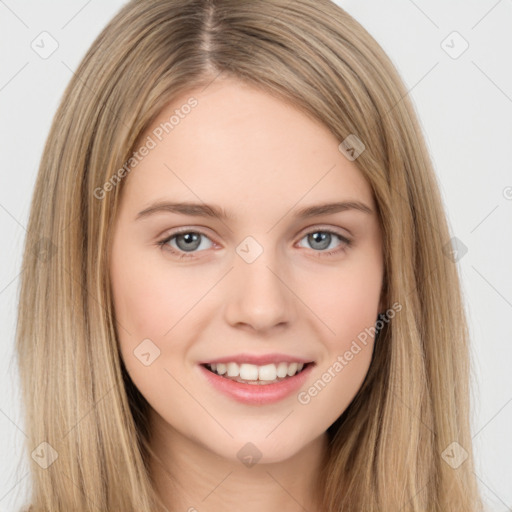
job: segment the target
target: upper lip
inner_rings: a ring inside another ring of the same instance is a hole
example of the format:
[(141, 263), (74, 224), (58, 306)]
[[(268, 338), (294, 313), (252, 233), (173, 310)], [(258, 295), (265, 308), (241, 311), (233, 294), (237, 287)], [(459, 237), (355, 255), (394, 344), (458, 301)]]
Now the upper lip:
[(209, 364), (227, 363), (234, 362), (240, 364), (246, 363), (261, 366), (268, 364), (277, 364), (281, 362), (292, 363), (294, 362), (303, 364), (313, 362), (312, 360), (300, 357), (284, 354), (277, 353), (273, 354), (263, 354), (259, 355), (251, 354), (239, 354), (202, 361), (198, 364), (204, 365)]

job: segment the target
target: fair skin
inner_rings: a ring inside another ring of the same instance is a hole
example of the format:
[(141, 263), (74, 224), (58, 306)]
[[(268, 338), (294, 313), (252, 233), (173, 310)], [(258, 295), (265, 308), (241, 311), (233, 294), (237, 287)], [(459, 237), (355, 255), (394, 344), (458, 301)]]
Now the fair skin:
[[(337, 149), (340, 142), (324, 126), (283, 101), (232, 79), (218, 79), (203, 91), (194, 88), (164, 109), (141, 141), (193, 95), (199, 104), (162, 139), (126, 178), (112, 240), (110, 272), (122, 359), (135, 385), (150, 404), (151, 443), (160, 460), (150, 462), (156, 488), (169, 511), (213, 512), (242, 510), (246, 512), (318, 510), (317, 479), (327, 447), (327, 429), (349, 405), (367, 375), (373, 348), (373, 338), (307, 403), (300, 403), (297, 391), (273, 404), (248, 405), (223, 395), (204, 378), (198, 362), (238, 354), (291, 354), (315, 363), (301, 391), (306, 391), (345, 353), (362, 330), (374, 325), (379, 311), (383, 272), (381, 234), (372, 190), (355, 165)], [(161, 211), (136, 218), (138, 213), (158, 201), (213, 203), (229, 213), (229, 219)], [(300, 219), (295, 213), (308, 206), (344, 201), (363, 203), (371, 212), (351, 208)], [(160, 350), (160, 355), (147, 367), (133, 353), (145, 338)], [(235, 249), (250, 235), (263, 252), (249, 264)], [(249, 442), (258, 448), (262, 458), (249, 468), (236, 455)], [(157, 245), (181, 228), (200, 237), (195, 245), (181, 233), (161, 246)], [(319, 234), (333, 232), (323, 246)], [(173, 251), (190, 256), (181, 259)]]

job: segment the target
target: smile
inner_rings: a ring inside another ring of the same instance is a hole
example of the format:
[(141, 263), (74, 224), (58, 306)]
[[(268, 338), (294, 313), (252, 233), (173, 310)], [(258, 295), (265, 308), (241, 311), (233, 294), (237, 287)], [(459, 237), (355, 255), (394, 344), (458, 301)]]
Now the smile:
[(315, 363), (311, 362), (307, 363), (271, 363), (260, 366), (252, 364), (229, 362), (227, 363), (214, 363), (201, 364), (197, 366), (209, 385), (221, 394), (246, 405), (265, 405), (278, 402), (298, 392), (310, 375)]
[(242, 383), (254, 384), (258, 385), (279, 382), (289, 377), (291, 377), (301, 372), (304, 367), (304, 363), (294, 363), (281, 362), (277, 364), (268, 364), (260, 366), (252, 364), (246, 363), (239, 364), (235, 362), (228, 362), (229, 363), (206, 364), (206, 368), (212, 372), (229, 379)]

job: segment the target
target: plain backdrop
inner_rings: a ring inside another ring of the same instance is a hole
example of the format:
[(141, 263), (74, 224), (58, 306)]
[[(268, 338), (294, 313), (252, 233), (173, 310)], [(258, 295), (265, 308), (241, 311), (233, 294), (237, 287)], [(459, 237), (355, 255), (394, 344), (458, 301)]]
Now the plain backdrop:
[[(462, 279), (472, 338), (471, 352), (473, 369), (472, 430), (477, 466), (475, 471), (489, 512), (512, 511), (512, 271), (512, 0), (449, 1), (433, 0), (339, 0), (338, 4), (349, 12), (374, 36), (391, 58), (406, 83), (420, 119), (436, 169), (452, 232), (463, 255), (457, 263)], [(44, 2), (0, 0), (0, 138), (1, 142), (0, 191), (0, 227), (1, 233), (0, 272), (0, 511), (16, 511), (26, 502), (29, 483), (28, 460), (23, 447), (26, 438), (22, 419), (14, 342), (21, 257), (33, 188), (44, 143), (61, 96), (76, 67), (99, 32), (125, 2), (121, 0), (53, 0)], [(51, 55), (41, 55), (41, 38), (46, 38), (46, 52), (58, 45)]]

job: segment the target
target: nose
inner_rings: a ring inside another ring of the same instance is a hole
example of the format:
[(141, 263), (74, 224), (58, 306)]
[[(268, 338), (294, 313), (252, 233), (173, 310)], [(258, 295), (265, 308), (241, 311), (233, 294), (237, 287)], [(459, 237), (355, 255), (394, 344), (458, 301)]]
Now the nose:
[(290, 288), (294, 289), (289, 282), (290, 278), (287, 273), (282, 271), (275, 258), (269, 257), (270, 251), (264, 251), (252, 264), (245, 261), (237, 256), (235, 267), (231, 273), (226, 294), (226, 303), (224, 311), (226, 321), (232, 326), (249, 328), (253, 330), (262, 332), (286, 325), (294, 320), (296, 298)]

